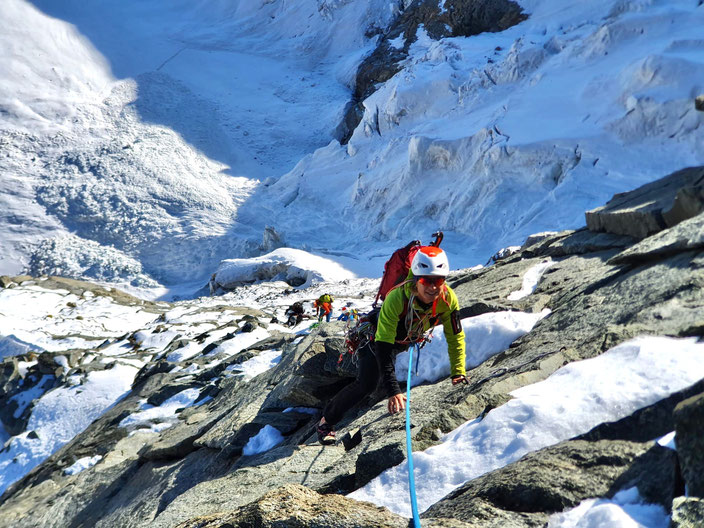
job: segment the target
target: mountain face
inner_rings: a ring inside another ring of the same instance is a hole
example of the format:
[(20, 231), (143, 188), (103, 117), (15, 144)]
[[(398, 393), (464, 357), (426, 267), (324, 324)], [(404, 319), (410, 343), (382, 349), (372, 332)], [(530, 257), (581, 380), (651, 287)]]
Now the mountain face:
[[(48, 395), (71, 389), (77, 406), (95, 374), (133, 366), (131, 388), (62, 447), (6, 489), (0, 500), (0, 526), (206, 527), (287, 526), (317, 527), (408, 526), (407, 517), (342, 495), (357, 495), (381, 474), (406, 460), (404, 418), (388, 415), (379, 394), (350, 411), (339, 425), (336, 446), (318, 446), (313, 429), (323, 404), (354, 376), (354, 364), (345, 350), (342, 322), (332, 322), (299, 334), (275, 330), (274, 308), (252, 309), (228, 304), (228, 296), (177, 303), (149, 303), (79, 281), (4, 277), (4, 296), (42, 287), (58, 296), (56, 318), (69, 318), (87, 302), (113, 303), (134, 318), (129, 334), (112, 336), (107, 326), (100, 334), (78, 336), (84, 341), (70, 350), (19, 353), (2, 363), (2, 420), (11, 437), (5, 451), (44, 434), (31, 414), (43, 405), (41, 397), (29, 403), (21, 394)], [(465, 322), (494, 314), (542, 314), (529, 332), (471, 368), (469, 385), (452, 386), (445, 378), (411, 388), (414, 454), (448, 441), (444, 434), (462, 427), (490, 427), (538, 384), (621, 350), (635, 362), (638, 339), (659, 335), (653, 357), (668, 358), (674, 338), (693, 343), (704, 336), (704, 202), (702, 198), (703, 168), (684, 170), (633, 192), (617, 195), (607, 205), (588, 212), (588, 229), (544, 233), (488, 267), (451, 273), (449, 283), (458, 295)], [(533, 450), (521, 451), (527, 429), (492, 462), (487, 452), (476, 460), (484, 469), (446, 495), (432, 500), (421, 516), (424, 526), (537, 527), (590, 499), (619, 497), (635, 487), (645, 503), (659, 505), (677, 527), (700, 526), (704, 515), (701, 453), (704, 380), (694, 373), (683, 372), (655, 397), (611, 390), (590, 403), (599, 413), (579, 413), (570, 406), (581, 388), (566, 386), (552, 397), (565, 408), (555, 423), (543, 423), (546, 429), (563, 431)], [(373, 299), (376, 283), (349, 282), (325, 285), (339, 298)], [(535, 291), (517, 296), (527, 272), (540, 265), (544, 269)], [(269, 307), (284, 306), (290, 294), (285, 285), (268, 290)], [(275, 429), (274, 443), (262, 449), (253, 449), (252, 438)], [(585, 383), (598, 387), (610, 373), (597, 367)], [(653, 440), (676, 430), (676, 452)], [(253, 359), (269, 366), (247, 376), (243, 366)], [(524, 412), (512, 416), (514, 427), (532, 419)]]
[[(528, 18), (519, 5), (512, 1), (456, 0), (445, 1), (441, 4), (429, 1), (411, 2), (388, 27), (377, 29), (381, 36), (374, 51), (367, 56), (358, 67), (352, 101), (348, 104), (343, 121), (338, 127), (338, 138), (341, 144), (346, 144), (364, 116), (365, 112), (363, 101), (376, 91), (376, 87), (388, 80), (402, 69), (404, 60), (408, 58), (411, 44), (417, 40), (416, 34), (419, 30), (424, 31), (435, 41), (445, 37), (467, 37), (485, 32), (497, 32), (502, 31)], [(377, 132), (382, 135), (377, 123)]]
[(6, 0), (0, 4), (0, 113), (0, 244), (0, 274), (51, 274), (111, 283), (136, 290), (207, 281), (223, 259), (255, 257), (268, 251), (268, 232), (277, 232), (279, 245), (328, 255), (345, 253), (363, 261), (405, 241), (441, 229), (466, 268), (538, 231), (580, 227), (584, 210), (603, 204), (613, 194), (640, 186), (679, 169), (704, 163), (702, 115), (691, 103), (700, 94), (702, 8), (697, 0), (649, 1), (602, 0), (569, 4), (556, 0), (445, 0), (441, 1), (355, 0), (220, 0), (99, 3)]

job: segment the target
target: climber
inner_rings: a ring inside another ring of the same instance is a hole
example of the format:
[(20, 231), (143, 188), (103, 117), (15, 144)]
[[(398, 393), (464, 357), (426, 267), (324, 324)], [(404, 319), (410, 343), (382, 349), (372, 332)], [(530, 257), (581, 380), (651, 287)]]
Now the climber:
[(381, 307), (374, 340), (358, 351), (358, 370), (356, 380), (342, 389), (327, 403), (317, 427), (318, 441), (324, 445), (335, 443), (334, 426), (348, 410), (374, 392), (379, 383), (387, 398), (387, 409), (392, 415), (405, 409), (405, 398), (397, 382), (394, 364), (395, 356), (413, 344), (423, 340), (427, 331), (440, 322), (443, 326), (450, 360), (452, 384), (468, 383), (465, 370), (465, 338), (459, 315), (459, 304), (456, 294), (444, 281), (449, 271), (447, 255), (442, 249), (432, 246), (424, 246), (414, 255), (408, 278), (389, 292)]
[(292, 327), (297, 325), (305, 318), (311, 317), (307, 314), (306, 315), (303, 305), (303, 303), (299, 301), (294, 303), (288, 307), (285, 313), (287, 320), (284, 324), (287, 326)]
[(334, 298), (328, 293), (321, 295), (318, 299), (314, 301), (314, 306), (316, 309), (316, 315), (318, 318), (318, 322), (322, 321), (323, 316), (325, 316), (326, 322), (330, 322), (330, 320), (332, 313), (332, 305)]
[(337, 318), (337, 320), (343, 321), (354, 320), (357, 316), (358, 318), (358, 311), (355, 309), (349, 309), (346, 307), (342, 307), (341, 312), (341, 313)]

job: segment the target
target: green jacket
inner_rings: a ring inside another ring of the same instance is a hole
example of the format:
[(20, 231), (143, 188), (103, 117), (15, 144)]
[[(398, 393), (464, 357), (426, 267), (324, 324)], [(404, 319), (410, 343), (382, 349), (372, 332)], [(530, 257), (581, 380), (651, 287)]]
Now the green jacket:
[[(437, 322), (442, 324), (448, 347), (451, 371), (451, 376), (465, 375), (465, 337), (459, 317), (459, 304), (456, 293), (445, 283), (444, 292), (435, 303)], [(406, 327), (403, 314), (404, 308), (412, 292), (412, 283), (408, 282), (403, 285), (393, 289), (389, 292), (381, 307), (375, 337), (375, 341), (401, 345), (408, 338), (408, 331)], [(423, 331), (427, 331), (432, 325), (432, 306), (424, 307), (416, 298), (414, 305), (416, 312), (422, 319)]]

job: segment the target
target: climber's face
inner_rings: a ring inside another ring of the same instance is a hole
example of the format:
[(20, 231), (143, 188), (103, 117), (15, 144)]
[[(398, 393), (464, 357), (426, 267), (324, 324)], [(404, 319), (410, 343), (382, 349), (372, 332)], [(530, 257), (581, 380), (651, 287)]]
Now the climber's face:
[(433, 303), (437, 299), (440, 294), (444, 281), (444, 277), (419, 277), (417, 281), (417, 290), (420, 300), (427, 304)]

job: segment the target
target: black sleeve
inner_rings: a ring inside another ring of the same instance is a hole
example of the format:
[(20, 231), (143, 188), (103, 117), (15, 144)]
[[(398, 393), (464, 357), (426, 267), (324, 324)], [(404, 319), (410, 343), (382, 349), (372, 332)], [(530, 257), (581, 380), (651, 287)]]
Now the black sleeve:
[(375, 341), (375, 354), (378, 365), (381, 378), (382, 387), (388, 398), (401, 393), (400, 387), (396, 378), (394, 363), (394, 349), (391, 343)]
[(453, 332), (456, 335), (463, 331), (462, 323), (461, 322), (460, 315), (458, 310), (454, 310), (451, 314), (451, 321)]

